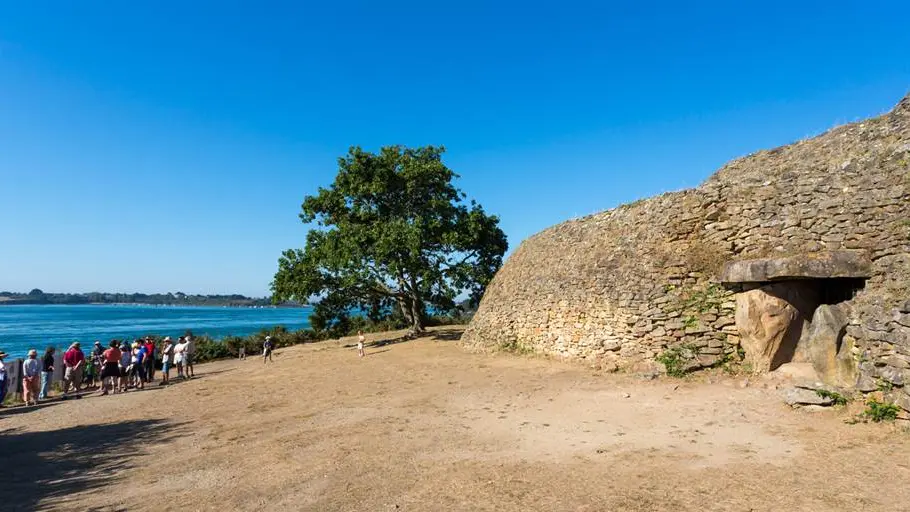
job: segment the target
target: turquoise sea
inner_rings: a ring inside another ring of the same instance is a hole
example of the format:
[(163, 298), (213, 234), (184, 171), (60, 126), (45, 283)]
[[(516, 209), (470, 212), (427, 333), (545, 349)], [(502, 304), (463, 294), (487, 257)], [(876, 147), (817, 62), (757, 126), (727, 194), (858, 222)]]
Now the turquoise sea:
[(310, 308), (245, 308), (130, 305), (15, 305), (0, 307), (0, 349), (15, 357), (23, 357), (31, 347), (41, 351), (49, 345), (64, 347), (77, 340), (90, 345), (94, 340), (129, 339), (145, 335), (178, 336), (191, 329), (195, 336), (206, 335), (219, 338), (229, 335), (247, 335), (268, 327), (282, 325), (291, 330), (309, 327)]

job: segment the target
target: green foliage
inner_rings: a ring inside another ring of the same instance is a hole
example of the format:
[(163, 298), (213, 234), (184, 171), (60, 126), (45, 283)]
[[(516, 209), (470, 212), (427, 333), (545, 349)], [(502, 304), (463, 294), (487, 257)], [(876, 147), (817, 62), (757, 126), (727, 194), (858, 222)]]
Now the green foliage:
[(697, 347), (690, 344), (684, 344), (669, 348), (659, 355), (656, 360), (665, 366), (667, 374), (672, 377), (683, 377), (688, 371), (688, 363), (694, 360), (697, 355)]
[(689, 311), (695, 311), (699, 313), (706, 313), (719, 309), (725, 298), (725, 290), (719, 285), (713, 283), (701, 290), (695, 290), (689, 291), (682, 305), (683, 309)]
[(865, 417), (874, 422), (892, 421), (896, 420), (901, 408), (894, 404), (880, 402), (873, 398), (866, 403), (867, 407), (863, 414)]
[(363, 310), (371, 321), (377, 322), (399, 317), (415, 331), (424, 330), (427, 306), (442, 314), (454, 310), (456, 297), (466, 292), (475, 304), (502, 262), (508, 244), (496, 216), (488, 215), (477, 202), (463, 203), (466, 196), (451, 183), (458, 176), (442, 163), (444, 148), (429, 146), (414, 149), (389, 145), (376, 154), (354, 147), (338, 162), (338, 173), (333, 184), (304, 199), (300, 217), (303, 222), (316, 224), (308, 233), (305, 249), (286, 250), (279, 260), (279, 268), (272, 283), (274, 301), (293, 300), (304, 302), (317, 297), (312, 327), (318, 331), (347, 326), (352, 321), (350, 311)]
[(224, 344), (208, 336), (200, 336), (194, 338), (196, 347), (196, 360), (201, 362), (226, 358), (232, 356)]
[(518, 355), (526, 355), (534, 353), (533, 349), (524, 345), (520, 344), (516, 339), (512, 339), (512, 340), (501, 342), (498, 346), (499, 351), (506, 352)]
[(839, 393), (821, 389), (817, 389), (816, 394), (820, 397), (826, 399), (831, 399), (834, 405), (840, 406), (847, 405), (848, 399)]
[(885, 392), (889, 392), (893, 390), (893, 385), (890, 381), (883, 379), (879, 378), (877, 381), (877, 387), (879, 391)]
[(685, 318), (684, 318), (683, 322), (684, 328), (693, 328), (697, 326), (698, 324), (698, 319), (695, 315), (690, 315)]

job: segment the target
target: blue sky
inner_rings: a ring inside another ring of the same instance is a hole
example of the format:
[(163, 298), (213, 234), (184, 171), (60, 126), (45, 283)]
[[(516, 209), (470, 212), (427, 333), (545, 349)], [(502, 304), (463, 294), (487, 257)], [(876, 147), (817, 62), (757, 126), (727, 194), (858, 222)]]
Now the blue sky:
[(296, 218), (302, 198), (333, 179), (336, 159), (353, 144), (372, 149), (388, 144), (445, 144), (449, 166), (462, 175), (459, 186), (500, 217), (513, 249), (524, 238), (552, 224), (657, 193), (695, 186), (730, 158), (822, 132), (835, 125), (884, 112), (910, 90), (910, 2), (684, 2), (644, 2), (613, 5), (607, 2), (346, 2), (52, 2), (36, 1), (0, 4), (0, 290), (117, 291), (266, 294), (281, 250), (303, 245), (306, 227)]

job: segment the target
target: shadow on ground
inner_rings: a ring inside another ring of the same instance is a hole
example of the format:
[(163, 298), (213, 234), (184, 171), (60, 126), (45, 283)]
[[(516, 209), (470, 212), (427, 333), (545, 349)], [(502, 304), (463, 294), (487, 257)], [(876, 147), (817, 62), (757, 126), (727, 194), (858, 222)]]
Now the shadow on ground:
[(0, 482), (0, 501), (6, 511), (19, 510), (52, 510), (66, 507), (68, 496), (88, 491), (110, 493), (116, 484), (122, 483), (143, 453), (142, 446), (154, 443), (175, 433), (182, 426), (162, 420), (141, 420), (98, 425), (90, 425), (43, 432), (23, 432), (16, 430), (0, 433)]
[(433, 332), (432, 341), (459, 341), (463, 334), (463, 330), (455, 329), (442, 329)]
[[(459, 329), (441, 329), (418, 335), (407, 334), (395, 338), (380, 340), (367, 344), (366, 346), (375, 348), (398, 344), (424, 338), (428, 338), (433, 341), (458, 341), (462, 337), (463, 331)], [(357, 344), (348, 344), (344, 348), (355, 347)]]

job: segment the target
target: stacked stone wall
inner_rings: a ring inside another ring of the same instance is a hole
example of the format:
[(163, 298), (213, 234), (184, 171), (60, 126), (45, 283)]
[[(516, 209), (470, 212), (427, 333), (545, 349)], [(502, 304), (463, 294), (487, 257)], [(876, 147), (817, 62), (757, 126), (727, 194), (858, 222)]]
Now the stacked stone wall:
[(697, 349), (697, 365), (709, 366), (738, 357), (739, 336), (734, 324), (735, 290), (721, 286), (718, 280), (723, 263), (742, 259), (841, 250), (863, 251), (872, 260), (872, 276), (850, 304), (851, 324), (847, 334), (865, 381), (885, 379), (898, 388), (910, 383), (910, 328), (904, 304), (910, 294), (910, 95), (890, 113), (874, 119), (838, 127), (818, 137), (731, 161), (698, 188), (662, 195), (554, 226), (525, 240), (493, 279), (463, 340), (468, 347), (478, 350), (516, 349), (536, 351), (609, 369), (630, 367), (655, 359), (671, 347), (684, 346)]

